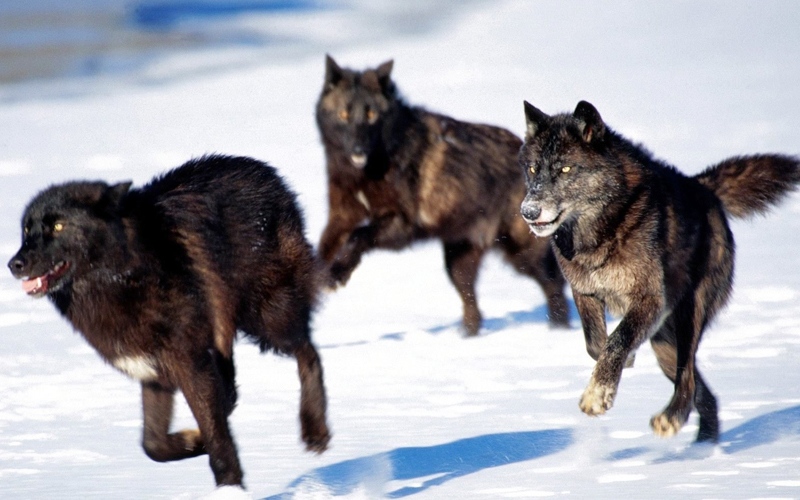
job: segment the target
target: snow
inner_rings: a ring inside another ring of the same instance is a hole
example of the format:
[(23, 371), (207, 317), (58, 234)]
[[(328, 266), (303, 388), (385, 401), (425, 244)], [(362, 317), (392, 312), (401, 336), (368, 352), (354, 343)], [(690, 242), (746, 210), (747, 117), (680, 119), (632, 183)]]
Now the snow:
[[(707, 332), (697, 357), (704, 376), (719, 400), (722, 434), (719, 445), (692, 445), (697, 429), (695, 413), (679, 436), (664, 440), (651, 435), (648, 419), (666, 404), (672, 392), (648, 345), (639, 350), (634, 368), (625, 370), (614, 409), (597, 419), (584, 416), (576, 405), (592, 370), (574, 309), (570, 331), (548, 330), (542, 292), (493, 256), (484, 263), (477, 293), (486, 322), (479, 338), (463, 339), (458, 331), (461, 303), (445, 275), (439, 244), (429, 242), (400, 253), (378, 252), (366, 256), (347, 287), (328, 295), (314, 318), (314, 337), (323, 359), (333, 437), (331, 449), (321, 456), (305, 453), (299, 441), (297, 376), (294, 360), (261, 355), (245, 342), (235, 347), (241, 402), (231, 418), (248, 490), (216, 489), (205, 457), (161, 465), (146, 458), (140, 447), (141, 413), (138, 385), (102, 362), (47, 301), (29, 299), (8, 272), (0, 275), (0, 498), (171, 499), (219, 498), (300, 499), (407, 497), (418, 499), (589, 498), (800, 499), (800, 263), (797, 259), (800, 195), (793, 195), (766, 217), (731, 224), (737, 241), (737, 273), (732, 302)], [(309, 239), (316, 242), (327, 218), (324, 163), (313, 114), (328, 51), (344, 66), (366, 67), (394, 58), (394, 77), (408, 101), (461, 118), (500, 125), (523, 133), (523, 98), (549, 113), (571, 110), (581, 98), (593, 102), (609, 124), (690, 174), (731, 155), (761, 152), (800, 153), (796, 121), (800, 113), (800, 4), (789, 0), (669, 2), (536, 0), (532, 1), (413, 3), (353, 2), (349, 8), (243, 15), (219, 21), (227, 26), (279, 35), (280, 43), (170, 51), (126, 72), (0, 86), (0, 255), (10, 258), (19, 243), (19, 216), (30, 197), (49, 184), (77, 178), (144, 181), (207, 151), (253, 156), (273, 163), (297, 192), (306, 215)], [(195, 426), (184, 403), (176, 409), (176, 428)]]

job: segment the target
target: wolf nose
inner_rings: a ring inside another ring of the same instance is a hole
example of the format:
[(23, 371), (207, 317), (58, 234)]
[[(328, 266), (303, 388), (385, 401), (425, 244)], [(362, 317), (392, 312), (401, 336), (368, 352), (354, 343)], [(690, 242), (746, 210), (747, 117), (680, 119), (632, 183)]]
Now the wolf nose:
[(522, 217), (526, 222), (531, 223), (535, 222), (539, 216), (541, 212), (541, 208), (527, 202), (523, 202), (520, 208), (520, 212)]
[(14, 257), (8, 264), (8, 266), (14, 276), (18, 276), (23, 270), (25, 266), (25, 262), (22, 258), (18, 257)]

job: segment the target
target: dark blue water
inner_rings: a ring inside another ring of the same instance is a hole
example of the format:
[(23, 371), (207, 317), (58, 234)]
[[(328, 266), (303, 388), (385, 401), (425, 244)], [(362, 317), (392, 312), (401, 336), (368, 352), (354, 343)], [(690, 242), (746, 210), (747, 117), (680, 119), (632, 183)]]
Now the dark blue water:
[(0, 84), (47, 80), (57, 77), (84, 77), (131, 72), (160, 56), (175, 50), (188, 51), (216, 46), (266, 46), (279, 42), (267, 31), (220, 23), (233, 16), (281, 14), (300, 12), (307, 14), (333, 8), (347, 8), (347, 0), (42, 0), (0, 1)]
[(129, 7), (131, 20), (136, 25), (151, 29), (155, 28), (162, 29), (171, 27), (181, 20), (211, 18), (249, 13), (259, 13), (298, 11), (307, 11), (321, 8), (327, 5), (315, 0), (240, 0), (228, 1), (224, 0), (208, 1), (147, 1), (133, 4)]

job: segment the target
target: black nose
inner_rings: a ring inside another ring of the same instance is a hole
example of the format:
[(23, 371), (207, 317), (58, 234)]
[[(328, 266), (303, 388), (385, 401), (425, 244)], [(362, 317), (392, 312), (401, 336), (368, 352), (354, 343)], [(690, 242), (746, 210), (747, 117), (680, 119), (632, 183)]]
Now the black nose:
[(531, 223), (535, 221), (539, 216), (541, 212), (540, 208), (524, 200), (520, 208), (520, 212), (522, 217), (526, 222)]
[(9, 261), (8, 266), (14, 276), (18, 276), (23, 270), (25, 266), (25, 262), (20, 256), (15, 256)]

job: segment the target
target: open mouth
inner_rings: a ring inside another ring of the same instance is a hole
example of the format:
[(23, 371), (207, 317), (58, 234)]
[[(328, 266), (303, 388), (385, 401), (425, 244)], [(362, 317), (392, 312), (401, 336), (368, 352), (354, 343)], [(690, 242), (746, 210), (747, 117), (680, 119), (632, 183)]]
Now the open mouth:
[(350, 157), (351, 161), (354, 166), (358, 168), (362, 168), (366, 165), (367, 161), (367, 155), (363, 154), (352, 154)]
[(555, 217), (548, 221), (543, 221), (539, 219), (535, 221), (528, 221), (529, 226), (533, 232), (537, 235), (542, 236), (549, 235), (557, 229), (560, 224), (563, 212), (559, 212)]
[(66, 273), (69, 267), (69, 263), (65, 261), (62, 261), (57, 264), (49, 271), (43, 275), (38, 277), (34, 277), (23, 281), (22, 286), (23, 290), (29, 295), (34, 296), (40, 296), (46, 293), (51, 286), (52, 283)]

